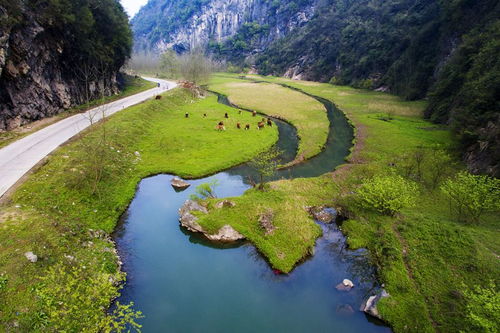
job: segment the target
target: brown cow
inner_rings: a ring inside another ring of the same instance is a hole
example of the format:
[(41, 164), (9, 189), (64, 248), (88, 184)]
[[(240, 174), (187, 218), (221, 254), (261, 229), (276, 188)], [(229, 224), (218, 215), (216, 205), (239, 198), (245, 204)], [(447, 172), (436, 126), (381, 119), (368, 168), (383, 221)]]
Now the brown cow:
[(267, 125), (271, 127), (273, 126), (273, 123), (271, 119), (269, 117), (267, 120)]
[(185, 118), (189, 118), (189, 114), (187, 111), (185, 114)]
[(203, 117), (206, 118), (207, 116), (206, 112), (205, 114), (204, 112)]
[(162, 96), (160, 95), (158, 95), (154, 98), (157, 100), (161, 100), (162, 98)]
[(225, 126), (223, 125), (219, 125), (221, 124), (217, 125), (215, 129), (219, 131), (225, 131)]
[(236, 125), (237, 129), (241, 129), (241, 124), (238, 122)]
[(246, 124), (245, 126), (245, 130), (250, 130), (250, 124)]
[(257, 114), (257, 112), (255, 111), (254, 112), (253, 110), (252, 115), (254, 118)]
[(265, 127), (265, 122), (259, 122), (258, 124), (258, 128), (259, 130)]
[(242, 110), (239, 110), (239, 114), (242, 114)]
[(229, 118), (228, 113), (225, 113), (225, 118), (228, 119)]

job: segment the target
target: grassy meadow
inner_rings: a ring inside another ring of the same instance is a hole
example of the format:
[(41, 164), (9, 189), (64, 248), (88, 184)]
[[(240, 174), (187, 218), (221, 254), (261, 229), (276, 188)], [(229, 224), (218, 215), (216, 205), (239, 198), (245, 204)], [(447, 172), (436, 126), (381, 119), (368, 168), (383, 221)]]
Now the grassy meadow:
[[(209, 83), (209, 89), (227, 96), (232, 103), (244, 108), (254, 110), (260, 113), (285, 120), (297, 128), (297, 132), (300, 140), (297, 155), (297, 160), (308, 159), (320, 153), (326, 143), (329, 129), (329, 124), (325, 108), (321, 103), (308, 96), (292, 90), (276, 85), (264, 83), (256, 83), (229, 78), (224, 75), (215, 75)], [(251, 124), (255, 127), (260, 117)]]
[[(437, 168), (447, 169), (444, 174), (447, 178), (462, 169), (451, 133), (423, 119), (424, 101), (409, 102), (388, 94), (327, 84), (250, 75), (249, 78), (287, 85), (330, 100), (347, 115), (356, 128), (356, 146), (348, 164), (341, 167), (330, 175), (312, 179), (285, 180), (271, 183), (266, 192), (251, 190), (241, 197), (232, 199), (239, 203), (236, 207), (215, 211), (201, 221), (203, 226), (215, 228), (226, 223), (233, 225), (255, 243), (274, 267), (286, 272), (291, 270), (295, 262), (311, 252), (313, 232), (293, 236), (294, 232), (303, 232), (303, 228), (311, 222), (304, 210), (305, 205), (323, 205), (339, 207), (351, 218), (342, 225), (351, 248), (368, 248), (373, 264), (377, 266), (380, 280), (392, 297), (383, 300), (379, 307), (383, 316), (396, 332), (475, 331), (469, 322), (464, 321), (467, 303), (464, 291), (476, 286), (487, 286), (490, 281), (499, 282), (500, 266), (498, 260), (500, 232), (498, 226), (499, 214), (487, 213), (479, 224), (458, 222), (457, 217), (450, 212), (449, 203), (437, 186), (432, 188), (420, 183), (416, 207), (405, 209), (395, 217), (384, 216), (358, 206), (349, 196), (365, 181), (376, 175), (403, 173), (404, 160), (415, 151), (444, 151), (452, 157), (449, 165), (427, 165), (428, 173)], [(258, 225), (258, 215), (268, 208), (275, 210), (275, 223), (280, 227), (272, 236), (265, 236)], [(244, 212), (246, 219), (233, 219)]]
[[(118, 268), (113, 244), (108, 237), (134, 195), (139, 180), (155, 173), (175, 173), (184, 177), (201, 177), (244, 162), (273, 145), (279, 136), (276, 127), (246, 131), (236, 129), (235, 122), (250, 122), (253, 117), (247, 111), (240, 114), (235, 109), (219, 104), (214, 95), (201, 99), (194, 99), (189, 91), (176, 89), (165, 93), (162, 100), (151, 100), (125, 110), (94, 126), (52, 154), (15, 192), (10, 201), (0, 206), (0, 277), (0, 331), (24, 331), (42, 330), (51, 325), (40, 299), (35, 292), (40, 285), (39, 277), (44, 276), (51, 267), (61, 267), (69, 272), (74, 266), (85, 271), (78, 277), (82, 284), (107, 276), (117, 280)], [(226, 122), (226, 131), (216, 131), (215, 127), (227, 111), (230, 117)], [(30, 263), (23, 254), (30, 250), (40, 257), (37, 263)], [(78, 322), (80, 313), (85, 314), (84, 304), (81, 309), (69, 313)], [(75, 289), (74, 294), (81, 298), (82, 305), (92, 295), (79, 294)], [(102, 309), (97, 309), (97, 316), (104, 316)], [(109, 283), (108, 290), (119, 288)]]

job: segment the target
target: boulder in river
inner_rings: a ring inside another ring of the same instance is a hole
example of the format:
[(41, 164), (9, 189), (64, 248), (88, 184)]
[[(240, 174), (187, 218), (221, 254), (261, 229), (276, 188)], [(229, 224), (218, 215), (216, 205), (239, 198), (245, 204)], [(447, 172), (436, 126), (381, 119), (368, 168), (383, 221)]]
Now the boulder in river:
[(173, 188), (177, 191), (182, 191), (188, 188), (190, 185), (189, 183), (179, 178), (175, 177), (171, 180), (171, 184)]
[(344, 279), (341, 283), (336, 286), (336, 289), (340, 291), (349, 291), (354, 287), (354, 283), (350, 280), (348, 279)]
[(313, 218), (320, 222), (325, 223), (331, 223), (335, 222), (336, 218), (337, 218), (338, 214), (337, 210), (335, 208), (321, 207), (312, 207), (308, 210), (313, 217)]
[(197, 211), (206, 214), (208, 213), (208, 210), (197, 202), (192, 200), (187, 200), (184, 204), (179, 210), (180, 220), (181, 225), (187, 229), (192, 232), (198, 232), (202, 233), (209, 239), (213, 241), (227, 242), (231, 242), (244, 239), (245, 237), (229, 225), (224, 225), (218, 232), (214, 234), (210, 234), (204, 230), (202, 226), (199, 225), (197, 217), (191, 213)]
[(377, 308), (377, 304), (379, 303), (381, 299), (386, 298), (390, 296), (385, 290), (386, 289), (382, 289), (378, 294), (370, 296), (367, 300), (365, 300), (361, 306), (360, 310), (372, 316), (382, 320), (383, 319), (380, 314)]

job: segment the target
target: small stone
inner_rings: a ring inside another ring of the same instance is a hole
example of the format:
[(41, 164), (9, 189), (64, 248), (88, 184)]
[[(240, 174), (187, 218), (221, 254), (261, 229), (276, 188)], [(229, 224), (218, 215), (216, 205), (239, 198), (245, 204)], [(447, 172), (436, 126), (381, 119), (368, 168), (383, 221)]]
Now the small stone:
[(265, 230), (265, 235), (268, 235), (273, 233), (276, 228), (273, 224), (273, 219), (274, 215), (273, 210), (269, 209), (264, 213), (260, 214), (258, 221), (261, 228)]
[(348, 279), (344, 279), (341, 283), (336, 286), (336, 289), (340, 291), (350, 291), (354, 286), (353, 282), (352, 281)]
[(38, 256), (36, 255), (32, 252), (27, 252), (24, 254), (25, 256), (30, 262), (35, 263), (38, 261)]
[(140, 152), (136, 151), (135, 151), (134, 155), (137, 157), (141, 157), (141, 156)]
[(336, 218), (337, 218), (338, 214), (337, 210), (333, 208), (315, 207), (311, 207), (309, 210), (310, 214), (314, 217), (314, 219), (320, 222), (327, 223), (331, 223), (335, 222)]
[(230, 208), (234, 207), (237, 205), (233, 202), (228, 200), (224, 200), (219, 202), (215, 205), (215, 208), (220, 209), (227, 207)]

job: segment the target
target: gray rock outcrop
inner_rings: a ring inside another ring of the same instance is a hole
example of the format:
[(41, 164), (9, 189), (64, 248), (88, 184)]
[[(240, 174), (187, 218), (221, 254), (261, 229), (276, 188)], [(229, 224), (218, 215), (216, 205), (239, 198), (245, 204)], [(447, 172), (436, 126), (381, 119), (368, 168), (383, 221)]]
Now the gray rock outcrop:
[(337, 218), (338, 214), (337, 210), (335, 208), (321, 207), (311, 207), (310, 209), (309, 207), (309, 212), (313, 217), (316, 220), (325, 223), (331, 223), (335, 222), (336, 218)]
[(381, 300), (390, 296), (385, 290), (386, 289), (382, 289), (378, 294), (374, 295), (371, 296), (366, 299), (361, 306), (360, 310), (370, 315), (379, 319), (383, 320), (383, 319), (378, 310), (377, 306), (380, 301)]
[(198, 217), (197, 217), (191, 213), (196, 212), (200, 212), (206, 214), (208, 213), (208, 210), (197, 202), (192, 200), (187, 200), (184, 204), (179, 210), (179, 214), (180, 216), (179, 220), (182, 226), (192, 232), (196, 232), (203, 233), (208, 239), (213, 241), (228, 242), (232, 242), (245, 239), (245, 236), (236, 231), (234, 228), (229, 225), (224, 225), (217, 233), (213, 234), (206, 232), (203, 228), (198, 222)]
[(171, 180), (171, 186), (176, 190), (181, 191), (187, 189), (191, 184), (179, 178), (175, 177)]

